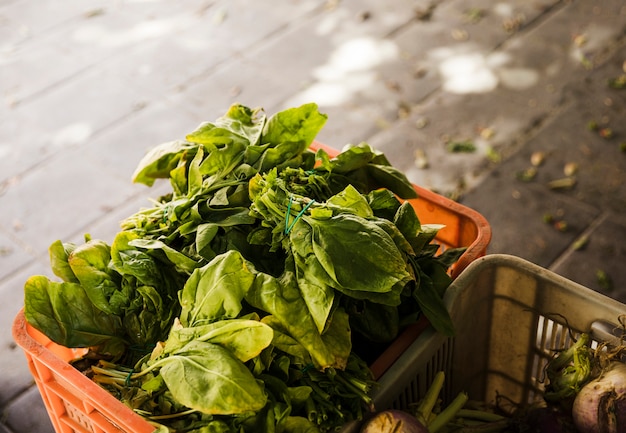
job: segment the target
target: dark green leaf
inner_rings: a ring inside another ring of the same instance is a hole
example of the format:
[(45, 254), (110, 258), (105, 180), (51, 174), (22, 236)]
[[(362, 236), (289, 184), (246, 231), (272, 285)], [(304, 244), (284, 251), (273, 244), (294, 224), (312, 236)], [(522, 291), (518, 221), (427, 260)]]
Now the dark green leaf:
[(254, 277), (240, 253), (236, 251), (230, 251), (218, 256), (201, 268), (195, 270), (189, 278), (179, 296), (182, 309), (180, 319), (183, 326), (189, 327), (212, 322), (218, 320), (237, 317), (242, 309), (241, 302), (253, 283)]
[(111, 255), (110, 246), (103, 241), (99, 240), (91, 240), (81, 245), (76, 247), (68, 257), (68, 262), (74, 274), (95, 306), (104, 312), (111, 314), (120, 314), (122, 310), (110, 303), (110, 298), (120, 289), (119, 285), (120, 275), (110, 267), (111, 261)]
[(245, 362), (259, 355), (262, 350), (269, 346), (273, 338), (273, 331), (271, 327), (257, 320), (239, 319), (216, 321), (209, 324), (186, 327), (179, 325), (173, 326), (163, 349), (165, 353), (176, 351), (193, 340), (203, 341), (219, 345), (230, 351), (241, 361)]
[(59, 240), (57, 240), (50, 245), (49, 250), (49, 254), (51, 266), (51, 269), (56, 276), (67, 282), (73, 282), (77, 283), (78, 281), (71, 268), (69, 265), (68, 260), (70, 254), (76, 247), (76, 245), (71, 243), (64, 243)]
[(282, 143), (302, 143), (302, 151), (309, 146), (327, 121), (327, 115), (320, 113), (316, 104), (312, 103), (308, 103), (301, 106), (280, 111), (269, 118), (263, 130), (262, 139), (262, 144), (269, 143), (276, 146)]
[(422, 311), (428, 319), (432, 326), (439, 332), (446, 336), (454, 336), (454, 326), (443, 300), (440, 292), (442, 283), (436, 284), (433, 281), (426, 273), (420, 271), (420, 282), (419, 286), (414, 292), (413, 296), (418, 303)]
[(194, 340), (170, 356), (159, 361), (161, 375), (174, 398), (182, 404), (188, 407), (210, 415), (226, 415), (241, 414), (258, 411), (265, 406), (267, 399), (262, 387), (255, 379), (251, 372), (229, 351), (215, 344)]
[(155, 147), (145, 155), (138, 165), (132, 177), (133, 182), (145, 184), (149, 186), (153, 185), (154, 181), (159, 178), (166, 178), (170, 176), (170, 171), (177, 167), (180, 160), (188, 154), (193, 157), (199, 145), (179, 140), (161, 144)]
[(119, 336), (123, 335), (121, 320), (118, 316), (106, 313), (94, 306), (86, 292), (79, 284), (64, 282), (53, 282), (42, 276), (33, 276), (26, 281), (24, 289), (25, 295), (24, 311), (26, 319), (32, 326), (46, 334), (50, 339), (56, 343), (69, 348), (92, 347), (100, 347), (101, 352), (119, 356), (125, 351), (125, 341)]

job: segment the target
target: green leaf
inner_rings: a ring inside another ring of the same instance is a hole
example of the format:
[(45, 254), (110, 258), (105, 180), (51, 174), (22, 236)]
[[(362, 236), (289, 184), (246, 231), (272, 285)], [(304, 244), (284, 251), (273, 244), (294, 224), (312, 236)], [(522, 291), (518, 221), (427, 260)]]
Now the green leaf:
[(346, 174), (358, 169), (364, 168), (375, 158), (376, 154), (369, 144), (363, 142), (357, 145), (347, 146), (338, 154), (333, 159), (328, 159), (327, 156), (320, 156), (326, 153), (317, 155), (322, 158), (322, 168), (329, 172)]
[(64, 243), (59, 240), (57, 240), (50, 245), (49, 250), (49, 254), (51, 266), (51, 269), (56, 276), (67, 282), (73, 282), (77, 283), (78, 281), (68, 262), (69, 256), (76, 247), (76, 245), (71, 243)]
[(120, 318), (115, 315), (106, 313), (94, 306), (86, 292), (79, 284), (66, 282), (53, 282), (43, 276), (32, 276), (26, 281), (24, 289), (25, 296), (24, 309), (26, 320), (35, 328), (46, 334), (50, 339), (56, 343), (69, 348), (100, 347), (101, 352), (119, 356), (125, 351), (125, 343), (122, 337), (123, 333)]
[[(408, 282), (411, 278), (406, 269), (406, 261), (390, 235), (373, 221), (349, 214), (339, 214), (327, 220), (316, 220), (307, 217), (303, 217), (312, 229), (310, 240), (315, 256), (334, 283), (338, 290), (348, 289), (352, 292), (363, 292), (386, 293), (391, 292), (393, 287), (400, 282)], [(290, 236), (294, 245), (301, 239), (306, 239), (301, 232), (305, 226), (296, 224)]]
[(312, 142), (327, 121), (327, 115), (319, 113), (317, 104), (309, 103), (301, 106), (284, 110), (275, 114), (269, 118), (263, 130), (262, 139), (262, 144), (269, 143), (276, 146), (282, 143), (298, 143), (302, 144), (302, 150), (306, 149)]
[(353, 311), (349, 311), (350, 317), (350, 322), (353, 332), (357, 332), (366, 337), (368, 341), (376, 343), (389, 343), (397, 337), (400, 328), (398, 308), (390, 306), (369, 302), (361, 302), (357, 304), (352, 304)]
[(444, 277), (445, 270), (438, 275), (439, 281), (435, 277), (434, 281), (425, 271), (418, 270), (419, 274), (419, 287), (413, 292), (413, 296), (422, 311), (436, 330), (446, 336), (454, 336), (455, 332), (453, 323), (442, 298), (442, 290), (449, 285), (449, 277)]
[(341, 211), (353, 214), (363, 218), (371, 218), (374, 216), (371, 208), (365, 197), (360, 193), (352, 185), (348, 185), (343, 191), (329, 198), (326, 202), (327, 205), (332, 208), (336, 208)]
[(196, 233), (195, 244), (196, 250), (199, 255), (208, 260), (212, 260), (217, 254), (211, 247), (211, 243), (217, 234), (220, 227), (217, 224), (209, 223), (198, 225)]
[(197, 193), (202, 189), (203, 183), (203, 179), (202, 174), (200, 168), (204, 155), (203, 149), (201, 146), (194, 157), (191, 161), (189, 165), (187, 176), (187, 195), (192, 196)]
[(372, 178), (372, 183), (378, 187), (386, 188), (392, 191), (404, 199), (416, 198), (417, 194), (414, 187), (405, 174), (390, 165), (370, 164), (367, 168), (368, 175)]
[(123, 317), (123, 322), (128, 339), (132, 342), (134, 351), (138, 352), (138, 357), (143, 355), (142, 351), (149, 351), (157, 342), (162, 341), (166, 338), (175, 316), (179, 311), (178, 305), (172, 305), (172, 300), (168, 298), (164, 299), (158, 291), (154, 287), (148, 286), (140, 286), (133, 289), (133, 298)]
[(162, 251), (169, 261), (178, 269), (182, 272), (189, 273), (193, 272), (199, 265), (195, 260), (190, 258), (181, 252), (167, 245), (162, 241), (138, 238), (129, 242), (130, 245), (142, 249), (156, 251)]
[(307, 306), (308, 310), (316, 325), (318, 332), (322, 333), (325, 329), (327, 325), (327, 321), (334, 305), (335, 293), (334, 288), (326, 283), (326, 274), (314, 255), (310, 255), (305, 259), (296, 255), (294, 258), (296, 265), (295, 271), (300, 293)]
[(235, 136), (232, 141), (224, 144), (223, 146), (214, 148), (209, 151), (206, 157), (202, 162), (200, 166), (200, 172), (205, 176), (210, 176), (216, 174), (223, 177), (234, 170), (242, 162), (245, 151), (249, 145), (248, 141), (241, 137)]
[(178, 140), (159, 145), (150, 150), (141, 160), (132, 176), (133, 183), (142, 183), (148, 186), (152, 186), (157, 178), (168, 178), (170, 175), (170, 171), (177, 167), (180, 160), (188, 155), (192, 158), (198, 148), (198, 145), (184, 141)]
[(267, 315), (260, 320), (269, 326), (273, 329), (273, 338), (272, 345), (278, 349), (294, 358), (296, 362), (300, 362), (304, 365), (308, 365), (311, 361), (311, 358), (307, 349), (289, 334), (289, 330), (285, 327), (279, 319), (272, 315)]
[(243, 139), (251, 145), (257, 144), (263, 128), (265, 124), (266, 117), (261, 109), (251, 109), (239, 104), (233, 104), (225, 115), (217, 119), (215, 123), (205, 122), (200, 125), (196, 130), (187, 135), (186, 139), (191, 142), (216, 145), (220, 144), (224, 144), (230, 140), (237, 141)]
[(164, 352), (172, 352), (193, 340), (203, 341), (219, 345), (230, 351), (241, 361), (245, 362), (259, 355), (261, 351), (271, 344), (273, 337), (273, 331), (271, 327), (257, 320), (239, 319), (231, 319), (214, 322), (209, 324), (190, 327), (183, 327), (179, 325), (173, 326), (165, 344)]
[(324, 334), (320, 335), (306, 304), (301, 296), (293, 273), (286, 271), (279, 279), (257, 271), (255, 282), (245, 298), (249, 304), (274, 316), (282, 325), (289, 335), (306, 348), (317, 367), (321, 369), (329, 367), (344, 368), (346, 364), (351, 348), (350, 331), (347, 314), (340, 310), (336, 310), (331, 319)]
[(170, 356), (159, 361), (161, 376), (175, 399), (183, 405), (209, 415), (235, 415), (258, 411), (265, 406), (267, 399), (262, 387), (245, 365), (229, 351), (215, 344), (194, 340), (180, 349)]
[(182, 307), (180, 319), (183, 326), (189, 327), (212, 322), (218, 320), (237, 317), (242, 309), (241, 302), (253, 283), (254, 277), (247, 264), (239, 252), (231, 250), (216, 257), (203, 267), (195, 270), (185, 284), (179, 295), (180, 303)]
[(373, 210), (375, 216), (389, 220), (394, 221), (397, 212), (401, 205), (401, 203), (395, 195), (390, 190), (384, 189), (377, 189), (369, 192), (366, 196), (371, 209)]
[(128, 231), (122, 231), (116, 235), (111, 246), (111, 260), (114, 267), (120, 274), (135, 277), (142, 284), (150, 286), (157, 286), (162, 282), (161, 277), (161, 273), (157, 264), (152, 257), (145, 252), (132, 245), (131, 242), (141, 238), (138, 233)]
[(318, 427), (306, 418), (297, 416), (291, 416), (286, 419), (284, 426), (284, 433), (319, 433)]
[(104, 312), (111, 314), (121, 314), (121, 309), (110, 302), (110, 298), (120, 289), (119, 285), (120, 275), (110, 267), (111, 261), (110, 246), (103, 241), (99, 240), (91, 240), (81, 245), (76, 247), (68, 257), (68, 262), (71, 269), (74, 274), (95, 306)]
[(460, 256), (467, 250), (467, 247), (459, 247), (457, 248), (449, 248), (447, 249), (437, 257), (437, 261), (446, 269), (447, 269), (459, 260)]

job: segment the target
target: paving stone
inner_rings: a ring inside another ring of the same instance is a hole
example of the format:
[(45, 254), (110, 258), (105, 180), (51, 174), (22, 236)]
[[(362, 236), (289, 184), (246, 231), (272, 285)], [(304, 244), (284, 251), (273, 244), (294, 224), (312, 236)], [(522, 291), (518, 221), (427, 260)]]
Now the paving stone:
[(0, 196), (11, 183), (16, 181), (16, 177), (42, 162), (51, 155), (49, 143), (43, 129), (37, 123), (28, 113), (18, 112), (14, 108), (9, 108), (0, 121)]
[[(477, 211), (486, 218), (492, 229), (492, 240), (488, 249), (488, 253), (505, 253), (524, 258), (543, 267), (549, 267), (591, 224), (600, 214), (599, 210), (571, 199), (561, 194), (553, 192), (540, 185), (521, 182), (517, 183), (511, 179), (512, 173), (504, 168), (496, 171), (481, 183), (480, 187), (466, 195), (461, 202), (465, 205)], [(566, 229), (562, 230), (557, 226), (560, 221), (566, 221)], [(554, 220), (547, 220), (548, 215)]]
[(15, 238), (9, 235), (11, 229), (5, 229), (0, 226), (0, 282), (14, 273), (35, 259), (34, 255), (28, 251), (21, 245), (17, 242)]
[(42, 433), (54, 433), (53, 427), (40, 395), (36, 387), (31, 387), (3, 410), (8, 427), (17, 432)]
[(96, 69), (88, 69), (68, 82), (57, 86), (45, 94), (40, 96), (17, 108), (17, 112), (27, 112), (29, 117), (35, 120), (36, 127), (42, 130), (45, 135), (42, 139), (48, 148), (61, 149), (84, 143), (100, 130), (111, 124), (140, 109), (151, 101), (154, 97), (146, 92), (138, 91), (130, 88), (120, 81), (119, 77), (113, 76)]
[[(516, 39), (506, 40), (495, 52), (485, 48), (460, 55), (450, 48), (449, 58), (438, 59), (429, 67), (439, 71), (444, 63), (452, 59), (468, 61), (470, 70), (463, 69), (463, 64), (459, 65), (460, 71), (466, 73), (456, 77), (440, 73), (441, 89), (419, 104), (407, 105), (409, 114), (370, 139), (371, 144), (384, 149), (391, 160), (397, 162), (402, 170), (408, 171), (415, 180), (446, 195), (454, 195), (458, 189), (472, 189), (490, 167), (491, 158), (505, 159), (524, 144), (529, 134), (566, 105), (574, 103), (571, 87), (583, 83), (589, 72), (578, 57), (569, 55), (576, 48), (571, 36), (574, 31), (583, 31), (590, 26), (590, 4), (583, 2), (584, 7), (578, 3), (562, 9)], [(602, 19), (607, 25), (603, 35), (592, 34), (590, 38), (597, 38), (600, 45), (616, 39), (621, 29), (619, 10), (614, 2), (606, 2), (611, 4), (616, 15), (608, 15)], [(475, 154), (451, 155), (445, 149), (448, 142), (471, 142), (477, 149)], [(410, 159), (415, 151), (421, 152), (429, 163), (428, 171), (416, 167), (416, 158)], [(463, 92), (463, 84), (456, 83), (456, 79), (468, 80), (467, 74), (473, 77)], [(590, 59), (599, 54), (591, 46), (586, 54)], [(494, 87), (487, 87), (485, 82), (490, 78)], [(471, 90), (471, 85), (486, 85)]]
[(80, 148), (74, 148), (48, 160), (36, 170), (22, 177), (0, 197), (0, 206), (6, 210), (0, 216), (0, 226), (12, 228), (11, 235), (17, 238), (37, 256), (46, 256), (49, 243), (70, 235), (122, 203), (128, 198), (140, 191), (140, 186), (110, 176), (106, 170), (82, 157)]
[(12, 106), (19, 103), (26, 98), (30, 97), (72, 76), (83, 68), (82, 64), (77, 64), (73, 58), (55, 45), (43, 39), (29, 40), (11, 49), (0, 52), (0, 61), (3, 66), (0, 70), (0, 94), (2, 98), (2, 104), (6, 106)]
[(626, 237), (626, 219), (623, 214), (604, 213), (593, 223), (590, 229), (583, 234), (576, 245), (572, 245), (569, 249), (551, 268), (554, 272), (580, 284), (595, 290), (626, 304), (626, 277), (623, 271), (623, 264), (626, 259), (626, 246), (623, 241)]
[[(372, 21), (382, 14), (385, 24), (379, 26), (377, 31), (365, 32), (368, 20), (358, 23), (356, 11), (345, 12), (355, 5), (348, 3), (347, 7), (342, 6), (331, 12), (337, 15), (343, 13), (345, 20), (338, 24), (338, 35), (329, 32), (332, 51), (326, 62), (311, 66), (309, 71), (313, 81), (283, 104), (284, 107), (310, 101), (319, 101), (323, 111), (330, 113), (329, 121), (320, 135), (320, 139), (327, 142), (345, 143), (360, 141), (388, 127), (416, 104), (441, 86), (437, 67), (432, 66), (434, 61), (448, 49), (448, 57), (458, 47), (465, 47), (462, 43), (455, 40), (450, 30), (466, 24), (467, 7), (455, 2), (450, 3), (457, 9), (453, 14), (445, 2), (432, 10), (433, 18), (429, 18), (428, 3), (413, 6), (414, 15), (407, 17), (406, 11), (394, 14), (394, 9), (381, 11), (373, 5), (361, 6), (370, 13)], [(492, 35), (486, 48), (488, 53), (510, 36), (501, 28), (498, 35)], [(311, 22), (308, 27), (330, 20), (330, 14)], [(494, 26), (487, 22), (480, 27), (480, 35)], [(538, 7), (532, 10), (536, 15), (542, 10)], [(307, 71), (302, 70), (299, 76), (306, 76)], [(371, 35), (383, 37), (374, 41)], [(407, 10), (407, 6), (403, 4), (397, 7)], [(428, 41), (427, 45), (417, 41)], [(460, 48), (461, 52), (471, 48)]]
[(34, 383), (22, 348), (17, 345), (12, 335), (13, 322), (18, 312), (23, 306), (24, 283), (31, 275), (51, 275), (50, 270), (42, 263), (33, 263), (7, 279), (0, 281), (0, 296), (2, 300), (0, 304), (0, 361), (3, 366), (3, 373), (0, 379), (0, 407), (6, 406), (11, 400), (24, 391)]
[(201, 79), (194, 80), (168, 97), (173, 103), (195, 117), (198, 123), (205, 121), (213, 121), (224, 114), (233, 103), (241, 103), (247, 106), (264, 108), (268, 115), (274, 114), (280, 108), (280, 101), (284, 100), (286, 93), (278, 78), (270, 76), (246, 59), (235, 58), (225, 65), (219, 67), (214, 71)]
[(162, 143), (182, 139), (199, 125), (199, 121), (185, 111), (166, 101), (161, 100), (149, 104), (145, 108), (108, 128), (96, 137), (84, 144), (81, 156), (99, 166), (124, 182), (132, 183), (132, 176), (139, 163), (148, 151)]
[(80, 0), (70, 0), (66, 1), (52, 0), (45, 0), (35, 4), (31, 2), (23, 0), (11, 1), (4, 6), (1, 13), (20, 25), (22, 36), (37, 37), (61, 26), (65, 26), (76, 17), (87, 16), (91, 11), (96, 10), (107, 2), (99, 0), (93, 1), (87, 3)]

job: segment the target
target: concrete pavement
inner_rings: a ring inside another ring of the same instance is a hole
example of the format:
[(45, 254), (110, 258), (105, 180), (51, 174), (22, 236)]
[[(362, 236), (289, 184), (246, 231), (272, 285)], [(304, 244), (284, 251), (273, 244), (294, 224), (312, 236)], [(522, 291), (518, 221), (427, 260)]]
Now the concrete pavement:
[[(626, 122), (626, 90), (608, 84), (626, 73), (626, 4), (617, 0), (511, 0), (507, 1), (415, 0), (366, 1), (346, 0), (276, 0), (268, 3), (249, 0), (118, 0), (114, 1), (46, 0), (0, 0), (0, 297), (0, 363), (3, 373), (0, 377), (1, 432), (49, 433), (52, 429), (21, 352), (11, 338), (11, 322), (22, 304), (22, 286), (28, 275), (50, 274), (46, 247), (56, 239), (80, 242), (84, 233), (109, 240), (118, 230), (118, 222), (158, 196), (160, 189), (131, 184), (130, 177), (141, 156), (155, 144), (183, 137), (202, 121), (216, 119), (234, 102), (263, 107), (269, 113), (305, 102), (317, 102), (330, 119), (318, 139), (334, 147), (365, 140), (382, 151), (416, 183), (456, 199), (486, 216), (494, 233), (489, 251), (515, 254), (626, 303)], [(472, 152), (449, 151), (454, 143), (472, 145)]]

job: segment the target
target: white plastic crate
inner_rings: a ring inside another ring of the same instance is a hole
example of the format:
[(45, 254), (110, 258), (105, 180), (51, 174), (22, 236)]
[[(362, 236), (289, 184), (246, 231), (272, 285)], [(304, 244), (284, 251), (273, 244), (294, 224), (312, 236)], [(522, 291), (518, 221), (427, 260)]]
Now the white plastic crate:
[[(448, 289), (445, 299), (456, 328), (455, 338), (446, 338), (437, 334), (430, 328), (420, 335), (379, 380), (380, 386), (374, 398), (377, 411), (390, 408), (405, 409), (420, 399), (438, 371), (447, 373), (442, 398), (448, 401), (462, 391), (468, 392), (471, 399), (494, 404), (498, 395), (505, 396), (516, 403), (527, 403), (541, 398), (544, 387), (544, 368), (556, 349), (568, 348), (581, 333), (588, 333), (596, 343), (612, 338), (612, 330), (622, 330), (618, 318), (626, 313), (626, 305), (562, 277), (550, 271), (517, 257), (499, 254), (493, 254), (477, 259), (462, 272)], [(344, 428), (345, 433), (359, 431), (356, 424)]]

